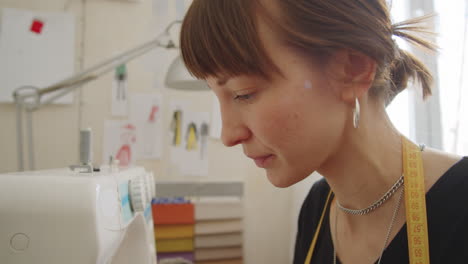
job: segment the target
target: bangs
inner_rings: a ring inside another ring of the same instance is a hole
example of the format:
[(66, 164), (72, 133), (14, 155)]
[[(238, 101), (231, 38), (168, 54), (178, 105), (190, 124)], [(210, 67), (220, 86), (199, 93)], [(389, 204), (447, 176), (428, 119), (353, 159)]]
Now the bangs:
[(192, 75), (200, 79), (205, 79), (209, 76), (221, 77), (232, 77), (240, 75), (258, 75), (268, 79), (270, 71), (278, 69), (267, 55), (258, 36), (256, 21), (256, 0), (194, 0), (185, 17), (182, 25), (180, 42), (182, 57), (187, 68)]

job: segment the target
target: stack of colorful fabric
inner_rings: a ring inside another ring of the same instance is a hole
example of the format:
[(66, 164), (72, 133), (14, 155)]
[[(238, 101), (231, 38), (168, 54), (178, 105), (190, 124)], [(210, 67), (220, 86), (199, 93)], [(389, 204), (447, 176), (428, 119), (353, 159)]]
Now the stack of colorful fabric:
[(194, 263), (194, 205), (191, 203), (183, 199), (157, 199), (153, 201), (152, 209), (155, 228), (156, 247), (158, 263), (164, 262), (164, 260), (175, 259), (182, 259), (190, 263)]
[(226, 199), (220, 198), (218, 199), (209, 199), (199, 200), (195, 202), (195, 238), (194, 242), (195, 252), (195, 264), (243, 264), (243, 242), (242, 229), (243, 207), (240, 199)]

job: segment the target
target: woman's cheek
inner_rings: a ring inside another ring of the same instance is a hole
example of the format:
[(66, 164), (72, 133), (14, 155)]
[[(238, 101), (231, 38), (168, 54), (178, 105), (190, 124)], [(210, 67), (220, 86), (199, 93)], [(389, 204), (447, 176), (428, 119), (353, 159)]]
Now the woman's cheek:
[(271, 108), (265, 111), (262, 120), (264, 121), (258, 123), (263, 123), (261, 130), (267, 140), (272, 141), (271, 143), (277, 145), (290, 144), (294, 139), (298, 137), (303, 127), (303, 121), (300, 112), (295, 109), (291, 106), (290, 107), (278, 105), (277, 107)]

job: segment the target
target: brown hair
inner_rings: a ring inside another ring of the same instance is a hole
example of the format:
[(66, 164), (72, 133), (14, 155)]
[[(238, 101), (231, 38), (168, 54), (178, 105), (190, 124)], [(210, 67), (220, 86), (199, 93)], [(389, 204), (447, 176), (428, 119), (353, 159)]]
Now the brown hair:
[(410, 33), (410, 32), (427, 33), (419, 24), (424, 18), (413, 19), (392, 25), (389, 12), (385, 0), (276, 0), (275, 2), (281, 14), (274, 14), (265, 7), (260, 0), (194, 0), (184, 19), (181, 32), (181, 47), (183, 59), (188, 69), (195, 77), (203, 79), (209, 76), (227, 75), (232, 77), (241, 74), (260, 75), (268, 78), (271, 72), (278, 70), (264, 50), (258, 35), (256, 23), (258, 14), (266, 19), (274, 30), (286, 44), (308, 54), (314, 58), (324, 58), (340, 48), (348, 48), (362, 53), (375, 60), (378, 66), (375, 80), (370, 93), (375, 96), (384, 97), (388, 103), (401, 91), (405, 89), (410, 78), (417, 79), (422, 86), (424, 98), (431, 94), (432, 76), (426, 67), (415, 57), (406, 51), (399, 49), (392, 36), (404, 38), (411, 43), (435, 51), (434, 45)]

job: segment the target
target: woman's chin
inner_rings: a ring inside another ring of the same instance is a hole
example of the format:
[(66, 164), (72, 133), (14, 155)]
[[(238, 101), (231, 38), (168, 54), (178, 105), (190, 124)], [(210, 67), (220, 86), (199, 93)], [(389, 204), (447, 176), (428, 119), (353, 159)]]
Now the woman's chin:
[(301, 181), (306, 178), (310, 174), (298, 175), (297, 175), (293, 173), (289, 173), (283, 172), (285, 173), (272, 172), (267, 170), (266, 172), (268, 180), (276, 187), (281, 188), (286, 188), (291, 186)]
[(293, 185), (298, 181), (293, 181), (293, 179), (288, 177), (287, 174), (286, 174), (281, 175), (269, 173), (267, 170), (267, 177), (270, 182), (276, 187), (279, 188), (286, 188), (291, 186)]

